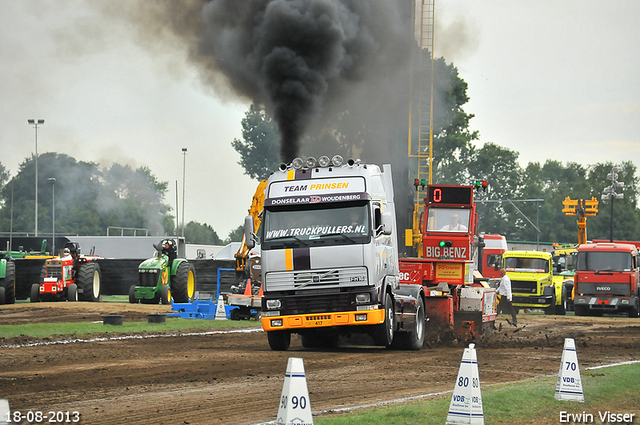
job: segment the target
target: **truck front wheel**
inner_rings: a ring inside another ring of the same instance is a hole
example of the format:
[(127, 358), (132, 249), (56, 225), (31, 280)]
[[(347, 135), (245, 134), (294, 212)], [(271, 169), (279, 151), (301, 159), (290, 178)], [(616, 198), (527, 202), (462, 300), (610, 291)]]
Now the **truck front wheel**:
[(562, 288), (560, 304), (555, 306), (555, 314), (558, 315), (565, 315), (567, 310), (567, 295), (566, 288), (563, 286)]
[(406, 332), (397, 332), (393, 340), (392, 347), (394, 348), (408, 350), (421, 350), (424, 343), (425, 333), (425, 313), (424, 302), (421, 296), (417, 299), (416, 312), (416, 326), (415, 330)]
[(635, 300), (636, 304), (628, 311), (628, 317), (631, 318), (635, 318), (639, 317), (639, 313), (638, 300)]
[(574, 303), (574, 308), (575, 316), (587, 316), (589, 311), (589, 307), (585, 305), (575, 305)]
[(385, 306), (385, 318), (384, 322), (378, 325), (375, 325), (375, 329), (373, 335), (374, 343), (379, 346), (383, 346), (390, 347), (394, 338), (395, 316), (393, 301), (388, 292), (385, 296), (384, 308)]
[(268, 331), (267, 335), (270, 348), (274, 351), (287, 351), (290, 345), (291, 337), (290, 332), (286, 331)]

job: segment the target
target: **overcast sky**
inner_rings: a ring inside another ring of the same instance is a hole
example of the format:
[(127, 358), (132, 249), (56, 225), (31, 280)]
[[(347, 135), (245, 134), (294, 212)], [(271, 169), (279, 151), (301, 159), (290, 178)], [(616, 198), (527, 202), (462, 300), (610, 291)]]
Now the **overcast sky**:
[[(14, 176), (20, 163), (35, 151), (34, 130), (26, 122), (30, 118), (47, 120), (38, 132), (38, 152), (63, 152), (79, 160), (99, 162), (103, 167), (115, 162), (135, 167), (148, 166), (159, 180), (170, 182), (166, 202), (175, 207), (177, 181), (182, 205), (183, 148), (187, 148), (185, 209), (187, 222), (193, 220), (211, 225), (222, 238), (242, 223), (257, 183), (244, 175), (230, 141), (241, 136), (241, 122), (249, 102), (219, 95), (201, 83), (196, 70), (187, 63), (186, 54), (174, 49), (162, 50), (141, 45), (134, 25), (101, 15), (100, 8), (87, 6), (85, 1), (0, 0), (0, 161)], [(640, 165), (640, 0), (538, 0), (534, 1), (492, 0), (436, 0), (436, 56), (443, 55), (459, 69), (460, 76), (468, 83), (471, 100), (464, 110), (475, 115), (470, 127), (481, 134), (480, 143), (492, 142), (519, 152), (521, 164), (549, 159), (578, 162), (585, 165), (598, 162), (630, 160)]]

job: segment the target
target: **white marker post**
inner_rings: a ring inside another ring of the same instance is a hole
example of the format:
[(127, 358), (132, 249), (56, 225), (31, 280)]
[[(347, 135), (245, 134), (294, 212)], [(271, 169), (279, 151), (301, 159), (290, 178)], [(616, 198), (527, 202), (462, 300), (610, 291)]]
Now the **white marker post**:
[(446, 421), (446, 424), (471, 424), (484, 425), (484, 419), (476, 352), (475, 348), (475, 344), (471, 343), (464, 351), (449, 409)]
[(222, 295), (219, 295), (218, 301), (216, 307), (215, 320), (227, 320), (226, 313), (224, 305), (224, 300)]
[(0, 399), (0, 425), (3, 425), (12, 423), (12, 419), (10, 409), (9, 403), (7, 399)]
[(556, 386), (555, 399), (560, 400), (575, 401), (584, 402), (584, 397), (575, 342), (573, 338), (565, 338), (564, 347)]
[(281, 425), (287, 424), (304, 425), (313, 425), (313, 420), (306, 379), (303, 361), (303, 358), (290, 357), (288, 361), (284, 383), (277, 416), (276, 424)]

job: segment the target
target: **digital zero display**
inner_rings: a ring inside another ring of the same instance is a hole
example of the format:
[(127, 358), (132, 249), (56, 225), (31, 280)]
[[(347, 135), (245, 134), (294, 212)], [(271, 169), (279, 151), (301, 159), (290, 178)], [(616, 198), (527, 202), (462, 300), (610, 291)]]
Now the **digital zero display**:
[(446, 204), (467, 205), (471, 205), (472, 201), (472, 195), (473, 187), (447, 186), (429, 186), (428, 189), (428, 204)]

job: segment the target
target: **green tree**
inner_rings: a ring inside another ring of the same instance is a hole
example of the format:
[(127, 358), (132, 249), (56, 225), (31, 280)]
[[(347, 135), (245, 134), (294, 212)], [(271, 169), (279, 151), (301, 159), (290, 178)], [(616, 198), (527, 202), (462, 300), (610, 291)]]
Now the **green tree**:
[(271, 172), (277, 169), (280, 162), (279, 157), (279, 143), (280, 135), (276, 124), (271, 117), (268, 117), (263, 108), (255, 104), (252, 104), (242, 120), (242, 132), (243, 140), (238, 139), (234, 139), (231, 146), (240, 154), (241, 158), (239, 164), (245, 169), (245, 173), (254, 179), (260, 180), (268, 178)]
[[(147, 167), (134, 170), (116, 164), (103, 173), (96, 163), (79, 161), (67, 155), (49, 152), (38, 156), (38, 222), (39, 232), (48, 233), (52, 227), (52, 213), (53, 191), (55, 187), (55, 201), (56, 233), (74, 235), (104, 235), (108, 226), (151, 228), (153, 233), (165, 234), (164, 224), (171, 224), (172, 220), (168, 213), (170, 208), (162, 203), (167, 183), (158, 182)], [(14, 232), (32, 234), (34, 230), (35, 192), (35, 157), (30, 157), (20, 164), (19, 171), (1, 190), (2, 207), (0, 211), (0, 228), (7, 233), (11, 227)], [(56, 178), (55, 186), (46, 181), (50, 178)], [(13, 195), (13, 209), (11, 201)]]
[(224, 244), (228, 244), (232, 242), (241, 242), (244, 235), (244, 227), (245, 226), (241, 225), (240, 226), (230, 232), (227, 238), (225, 239)]
[[(470, 121), (475, 115), (464, 112), (463, 106), (470, 100), (467, 94), (468, 84), (459, 76), (458, 71), (452, 64), (447, 64), (443, 57), (434, 61), (434, 95), (433, 128), (434, 135), (433, 144), (433, 181), (451, 185), (453, 181), (459, 181), (458, 176), (463, 175), (472, 155), (472, 142), (478, 139), (479, 132), (469, 130)], [(469, 182), (459, 182), (465, 184)]]
[(586, 184), (591, 188), (590, 197), (594, 196), (600, 200), (598, 215), (587, 219), (588, 239), (602, 239), (609, 240), (611, 235), (611, 209), (613, 205), (613, 240), (624, 240), (635, 241), (640, 240), (640, 212), (637, 206), (640, 188), (636, 165), (629, 161), (616, 165), (622, 168), (617, 180), (625, 184), (623, 190), (619, 189), (615, 192), (624, 194), (624, 198), (614, 200), (612, 206), (611, 201), (602, 201), (601, 196), (605, 187), (610, 185), (611, 181), (607, 176), (616, 164), (609, 162), (596, 164), (589, 167)]
[(185, 227), (184, 235), (186, 243), (196, 244), (217, 245), (222, 245), (222, 241), (214, 229), (206, 223), (202, 224), (191, 220)]

